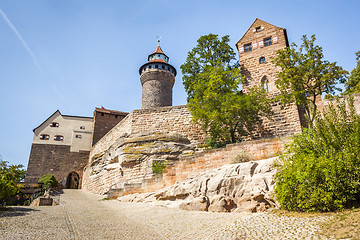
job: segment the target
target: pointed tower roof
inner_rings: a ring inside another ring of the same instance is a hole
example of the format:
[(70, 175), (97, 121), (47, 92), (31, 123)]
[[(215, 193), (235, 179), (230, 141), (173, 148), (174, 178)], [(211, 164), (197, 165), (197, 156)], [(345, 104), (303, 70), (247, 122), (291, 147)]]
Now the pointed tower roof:
[(156, 49), (155, 50), (152, 54), (161, 53), (159, 54), (164, 54), (165, 55), (160, 46), (161, 45), (157, 45)]

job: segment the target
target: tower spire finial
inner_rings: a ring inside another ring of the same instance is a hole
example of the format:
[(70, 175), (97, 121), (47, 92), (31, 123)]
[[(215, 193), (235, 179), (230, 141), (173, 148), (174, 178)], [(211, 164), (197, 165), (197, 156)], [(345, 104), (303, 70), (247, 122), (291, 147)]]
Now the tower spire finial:
[(156, 36), (158, 40), (157, 39), (158, 45), (160, 45), (160, 41), (162, 37), (160, 36)]

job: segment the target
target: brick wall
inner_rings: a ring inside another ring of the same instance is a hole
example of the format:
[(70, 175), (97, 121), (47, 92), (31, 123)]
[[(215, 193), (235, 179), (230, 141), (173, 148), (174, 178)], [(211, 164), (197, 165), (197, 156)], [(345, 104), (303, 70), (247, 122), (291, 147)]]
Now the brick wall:
[(96, 144), (99, 140), (124, 118), (127, 114), (127, 113), (110, 110), (106, 109), (96, 108), (94, 112), (93, 118), (94, 120), (93, 124), (93, 128), (92, 145)]
[(70, 146), (63, 145), (41, 144), (32, 144), (28, 167), (27, 170), (27, 174), (25, 178), (25, 183), (35, 183), (45, 174), (53, 174), (59, 182), (61, 182), (68, 177), (71, 172), (75, 172), (79, 174), (80, 180), (80, 187), (83, 174), (83, 169), (88, 161), (89, 155), (89, 151), (70, 152)]

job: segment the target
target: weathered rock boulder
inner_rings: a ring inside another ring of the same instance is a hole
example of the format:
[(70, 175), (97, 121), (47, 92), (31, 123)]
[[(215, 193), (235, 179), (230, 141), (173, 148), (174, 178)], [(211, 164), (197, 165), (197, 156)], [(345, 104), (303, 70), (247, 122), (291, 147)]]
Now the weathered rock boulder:
[(155, 132), (143, 132), (140, 134), (124, 135), (120, 136), (114, 144), (105, 151), (93, 157), (91, 160), (87, 170), (90, 174), (87, 181), (100, 183), (97, 192), (102, 194), (106, 194), (110, 197), (122, 195), (123, 192), (140, 191), (142, 183), (147, 179), (151, 179), (154, 175), (154, 165), (159, 166), (161, 172), (161, 167), (172, 164), (182, 156), (190, 155), (195, 152), (195, 146), (184, 136), (178, 134), (174, 134)]
[(274, 162), (277, 158), (270, 158), (270, 159), (234, 164), (224, 166), (220, 168), (207, 171), (195, 178), (189, 179), (183, 182), (179, 182), (174, 185), (152, 193), (139, 194), (117, 198), (121, 201), (146, 202), (169, 200), (173, 201), (178, 200), (184, 201), (179, 207), (186, 210), (208, 211), (219, 212), (244, 212), (242, 211), (253, 212), (265, 211), (271, 207), (275, 207), (276, 203), (272, 196), (275, 183), (273, 179), (276, 172), (274, 168)]

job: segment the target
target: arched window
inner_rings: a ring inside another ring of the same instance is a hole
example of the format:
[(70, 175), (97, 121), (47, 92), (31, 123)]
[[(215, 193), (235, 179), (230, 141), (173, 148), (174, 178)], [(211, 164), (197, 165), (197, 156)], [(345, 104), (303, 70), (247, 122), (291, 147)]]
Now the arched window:
[(263, 77), (261, 82), (263, 87), (264, 88), (266, 92), (270, 92), (270, 83), (268, 79), (266, 78), (268, 77)]
[(265, 57), (260, 57), (259, 62), (261, 64), (266, 62), (266, 61)]

